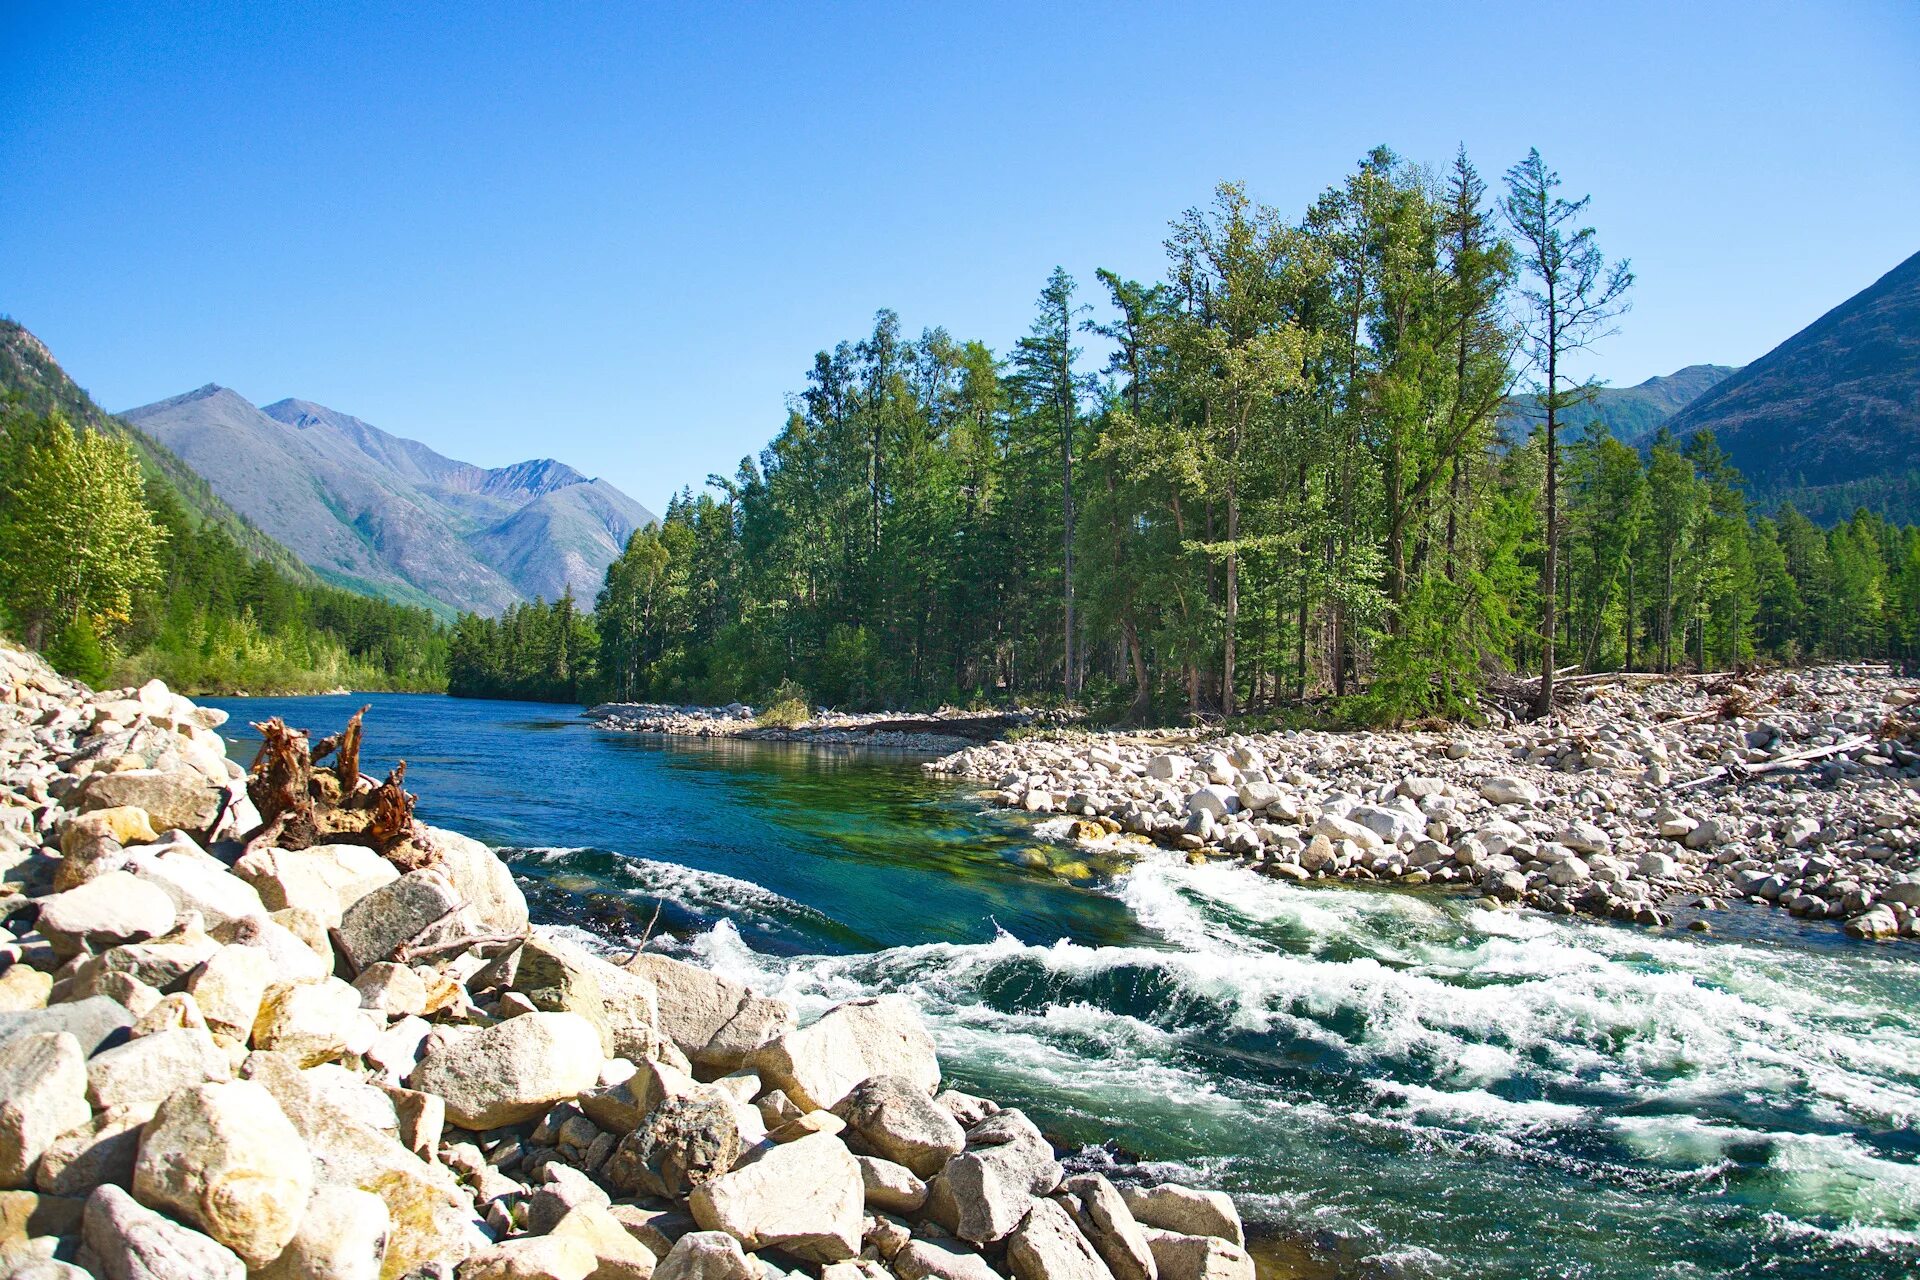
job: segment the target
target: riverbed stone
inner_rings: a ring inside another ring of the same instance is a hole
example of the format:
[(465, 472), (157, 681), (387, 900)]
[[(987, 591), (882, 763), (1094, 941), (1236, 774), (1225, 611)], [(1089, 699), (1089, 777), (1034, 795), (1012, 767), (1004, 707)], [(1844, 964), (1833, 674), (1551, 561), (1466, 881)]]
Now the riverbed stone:
[(346, 910), (367, 894), (399, 878), (400, 871), (373, 849), (361, 845), (327, 844), (296, 850), (264, 848), (249, 853), (235, 864), (232, 871), (255, 889), (268, 912), (299, 907), (317, 912), (330, 928), (338, 925)]
[(151, 1113), (150, 1109), (117, 1107), (96, 1111), (86, 1122), (59, 1135), (44, 1149), (34, 1178), (38, 1191), (55, 1196), (84, 1197), (97, 1187), (109, 1184), (130, 1188), (142, 1129)]
[(920, 1178), (930, 1178), (939, 1173), (947, 1161), (966, 1147), (966, 1134), (958, 1122), (915, 1081), (895, 1075), (875, 1075), (860, 1083), (834, 1109), (849, 1125), (851, 1146), (905, 1166)]
[(146, 811), (156, 832), (181, 829), (200, 837), (208, 831), (224, 803), (223, 789), (193, 769), (137, 769), (93, 774), (84, 780), (76, 795), (82, 811), (134, 806)]
[(857, 1155), (856, 1159), (861, 1173), (865, 1205), (868, 1211), (907, 1214), (918, 1213), (925, 1204), (929, 1193), (927, 1184), (906, 1167), (889, 1160), (867, 1155)]
[(1158, 1274), (1151, 1249), (1142, 1229), (1114, 1185), (1101, 1173), (1089, 1173), (1066, 1179), (1062, 1187), (1069, 1195), (1077, 1224), (1105, 1261), (1115, 1280), (1157, 1280)]
[(705, 1092), (694, 1096), (667, 1097), (654, 1107), (638, 1127), (623, 1137), (608, 1160), (604, 1175), (616, 1188), (683, 1199), (698, 1187), (730, 1171), (740, 1156), (742, 1145), (734, 1107), (723, 1098)]
[(87, 1122), (92, 1114), (86, 1100), (86, 1061), (77, 1037), (64, 1031), (40, 1031), (15, 1038), (0, 1047), (0, 1188), (31, 1188), (41, 1155), (61, 1134)]
[(185, 990), (194, 998), (210, 1030), (244, 1044), (253, 1033), (265, 996), (280, 975), (272, 954), (264, 948), (245, 945), (231, 945), (223, 947), (186, 981)]
[(779, 1088), (803, 1110), (833, 1110), (862, 1082), (876, 1075), (895, 1075), (930, 1094), (938, 1087), (940, 1071), (932, 1040), (909, 1002), (895, 995), (842, 1003), (808, 1026), (786, 1034), (755, 1051), (746, 1061), (770, 1087)]
[(1128, 1186), (1120, 1189), (1127, 1208), (1141, 1225), (1188, 1235), (1211, 1236), (1245, 1247), (1244, 1229), (1232, 1198), (1223, 1192), (1199, 1190), (1173, 1183), (1162, 1183), (1145, 1187)]
[(629, 1233), (608, 1207), (595, 1204), (581, 1204), (567, 1211), (548, 1231), (550, 1236), (577, 1239), (593, 1253), (595, 1264), (589, 1280), (649, 1280), (656, 1268), (656, 1257), (648, 1247)]
[(527, 997), (536, 1009), (576, 1013), (588, 1019), (599, 1030), (604, 1055), (639, 1062), (655, 1056), (658, 1033), (658, 996), (653, 983), (642, 975), (619, 967), (566, 940), (537, 931), (512, 954), (513, 977), (509, 987)]
[(262, 1002), (252, 1030), (251, 1044), (258, 1050), (295, 1054), (306, 1067), (338, 1059), (344, 1055), (365, 1053), (380, 1030), (360, 1007), (360, 993), (350, 984), (334, 977), (320, 982), (277, 985), (269, 989)]
[(999, 1280), (998, 1275), (981, 1255), (953, 1247), (953, 1242), (938, 1242), (926, 1239), (912, 1239), (892, 1259), (893, 1271), (902, 1280)]
[(1062, 1172), (1049, 1143), (1027, 1117), (1017, 1109), (1004, 1109), (967, 1131), (968, 1150), (952, 1158), (931, 1184), (928, 1213), (963, 1240), (982, 1245), (1000, 1242), (1021, 1223), (1034, 1196), (1050, 1194), (1060, 1183)]
[(334, 935), (336, 943), (355, 973), (376, 962), (394, 960), (399, 949), (409, 945), (428, 945), (458, 936), (464, 930), (459, 915), (464, 901), (441, 867), (435, 866), (412, 871), (367, 893), (344, 911)]
[(679, 1237), (654, 1269), (654, 1280), (761, 1280), (760, 1273), (747, 1256), (738, 1239), (726, 1232), (703, 1230), (687, 1232)]
[(720, 1075), (734, 1070), (754, 1051), (792, 1030), (795, 1024), (793, 1008), (784, 1001), (768, 998), (697, 966), (641, 950), (628, 959), (624, 968), (650, 982), (655, 989), (659, 1032), (673, 1043), (692, 1063)]
[(408, 1087), (445, 1098), (448, 1118), (461, 1127), (478, 1131), (534, 1119), (554, 1102), (575, 1097), (595, 1086), (603, 1059), (599, 1031), (585, 1019), (572, 1013), (534, 1012), (485, 1028), (442, 1027), (429, 1036), (418, 1065), (407, 1079)]
[(459, 1280), (586, 1280), (594, 1271), (595, 1257), (586, 1244), (576, 1238), (543, 1236), (517, 1238), (493, 1245), (473, 1254), (459, 1267)]
[(1143, 1228), (1162, 1280), (1255, 1280), (1255, 1269), (1251, 1257), (1241, 1245), (1210, 1235), (1188, 1235), (1152, 1228)]
[(126, 871), (113, 871), (66, 891), (42, 899), (37, 928), (52, 946), (56, 956), (65, 959), (83, 951), (94, 952), (167, 933), (174, 925), (176, 910), (173, 900), (161, 890)]
[(143, 1203), (175, 1215), (231, 1249), (254, 1269), (273, 1261), (292, 1238), (316, 1180), (307, 1145), (265, 1088), (243, 1080), (179, 1090), (162, 1103), (143, 1135), (134, 1173), (134, 1196)]
[(82, 1221), (80, 1263), (101, 1280), (246, 1280), (247, 1265), (237, 1254), (215, 1240), (146, 1207), (119, 1186), (106, 1185), (94, 1190), (87, 1200)]
[(314, 1189), (294, 1235), (280, 1255), (264, 1267), (253, 1272), (249, 1280), (381, 1280), (391, 1220), (384, 1200), (369, 1191), (321, 1184)]
[(118, 1108), (149, 1115), (176, 1090), (231, 1079), (232, 1070), (230, 1056), (216, 1044), (207, 1029), (180, 1027), (140, 1036), (120, 1046), (95, 1055), (86, 1065), (88, 1098), (96, 1108)]
[(73, 1036), (84, 1055), (91, 1055), (103, 1047), (122, 1042), (136, 1015), (118, 1001), (103, 995), (95, 995), (68, 1002), (23, 1012), (0, 1014), (0, 1048), (20, 1038), (44, 1032), (64, 1032)]
[(483, 844), (458, 832), (422, 825), (421, 834), (436, 860), (434, 865), (445, 874), (465, 905), (464, 915), (478, 932), (510, 935), (525, 931), (530, 924), (526, 900), (507, 865)]
[(1064, 1208), (1051, 1199), (1037, 1199), (1032, 1204), (1025, 1219), (1007, 1239), (1007, 1262), (1016, 1280), (1115, 1280), (1107, 1265)]
[(862, 1233), (863, 1183), (855, 1158), (835, 1135), (817, 1134), (771, 1148), (753, 1163), (699, 1186), (689, 1198), (689, 1208), (703, 1229), (726, 1231), (751, 1251), (773, 1246), (808, 1262), (829, 1263), (857, 1256)]

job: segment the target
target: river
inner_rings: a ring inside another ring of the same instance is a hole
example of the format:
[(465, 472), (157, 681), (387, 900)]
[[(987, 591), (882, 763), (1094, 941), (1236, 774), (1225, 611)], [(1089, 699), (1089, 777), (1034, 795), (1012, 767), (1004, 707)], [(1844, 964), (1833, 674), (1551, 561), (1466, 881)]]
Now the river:
[(1835, 929), (1757, 910), (1720, 913), (1712, 937), (1482, 909), (1469, 898), (1422, 891), (1301, 887), (1152, 850), (1130, 868), (1099, 868), (1033, 837), (1028, 821), (922, 775), (914, 757), (768, 744), (668, 741), (600, 731), (569, 706), (373, 695), (205, 701), (231, 710), (236, 759), (252, 758), (246, 721), (277, 714), (320, 735), (368, 701), (366, 769), (406, 758), (421, 817), (498, 846), (524, 882), (537, 917), (620, 942), (653, 930), (668, 946), (814, 1012), (854, 995), (899, 991), (924, 1011), (951, 1081), (1025, 1110), (1083, 1163), (1146, 1161), (1152, 1174), (1234, 1192), (1268, 1276), (1490, 1277), (1907, 1276), (1920, 1272), (1920, 975), (1916, 950), (1847, 942)]

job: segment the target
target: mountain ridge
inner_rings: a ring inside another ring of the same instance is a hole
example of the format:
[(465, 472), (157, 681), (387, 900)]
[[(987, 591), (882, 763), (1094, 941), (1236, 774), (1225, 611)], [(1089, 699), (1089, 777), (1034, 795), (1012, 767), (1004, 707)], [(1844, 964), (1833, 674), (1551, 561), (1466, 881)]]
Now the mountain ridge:
[(257, 407), (231, 389), (212, 383), (126, 412), (127, 420), (161, 440), (194, 467), (229, 504), (250, 516), (323, 578), (413, 603), (431, 599), (441, 612), (498, 613), (511, 604), (535, 597), (556, 597), (568, 589), (590, 600), (631, 532), (656, 517), (620, 490), (553, 459), (534, 459), (489, 469), (441, 455), (429, 446), (312, 401), (292, 397)]

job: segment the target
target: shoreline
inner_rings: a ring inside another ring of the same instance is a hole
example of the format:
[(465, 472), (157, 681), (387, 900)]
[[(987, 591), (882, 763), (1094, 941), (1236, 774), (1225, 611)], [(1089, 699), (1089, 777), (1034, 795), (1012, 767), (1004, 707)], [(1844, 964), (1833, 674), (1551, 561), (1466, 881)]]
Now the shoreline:
[(1433, 731), (1286, 731), (1252, 735), (1203, 731), (1067, 732), (973, 746), (922, 766), (930, 774), (979, 784), (988, 803), (1042, 816), (1037, 833), (1095, 851), (1120, 852), (1140, 843), (1179, 849), (1195, 860), (1233, 860), (1269, 876), (1301, 883), (1337, 881), (1452, 887), (1507, 904), (1663, 926), (1678, 912), (1748, 902), (1783, 907), (1799, 917), (1835, 920), (1853, 938), (1920, 940), (1920, 682), (1871, 667), (1833, 666), (1752, 677), (1680, 677), (1584, 685), (1575, 705), (1543, 721), (1503, 728)]
[(414, 822), (399, 772), (380, 785), (358, 774), (358, 725), (322, 744), (269, 724), (264, 768), (250, 775), (225, 757), (220, 713), (159, 685), (93, 694), (21, 651), (0, 647), (0, 850), (8, 878), (0, 950), (0, 1208), (0, 1259), (15, 1276), (269, 1277), (678, 1280), (1255, 1280), (1245, 1230), (1229, 1196), (1170, 1184), (1116, 1185), (1100, 1173), (1067, 1174), (1051, 1144), (1022, 1112), (943, 1086), (934, 1044), (908, 1001), (896, 996), (846, 1001), (802, 1027), (792, 1007), (694, 965), (641, 949), (617, 964), (534, 922), (507, 865), (476, 840)]

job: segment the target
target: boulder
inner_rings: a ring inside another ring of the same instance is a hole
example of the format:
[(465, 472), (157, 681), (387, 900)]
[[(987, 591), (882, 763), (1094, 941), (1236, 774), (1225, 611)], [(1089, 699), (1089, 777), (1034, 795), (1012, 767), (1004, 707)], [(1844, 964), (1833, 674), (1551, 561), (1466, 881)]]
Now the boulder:
[(245, 881), (233, 875), (227, 865), (198, 847), (182, 833), (177, 833), (175, 841), (152, 850), (128, 849), (128, 871), (166, 894), (180, 913), (197, 912), (210, 932), (231, 921), (266, 915), (266, 910), (257, 892)]
[(1051, 1199), (1035, 1200), (1025, 1219), (1007, 1240), (1007, 1261), (1016, 1280), (1115, 1280), (1108, 1267), (1065, 1209)]
[(827, 1263), (853, 1258), (859, 1253), (863, 1221), (863, 1184), (858, 1164), (842, 1142), (830, 1134), (817, 1134), (771, 1148), (753, 1163), (699, 1186), (689, 1199), (689, 1208), (703, 1229), (728, 1232), (750, 1251), (773, 1246), (805, 1261)]
[(448, 830), (423, 826), (421, 838), (437, 860), (435, 866), (446, 875), (467, 907), (463, 913), (478, 932), (513, 933), (524, 931), (530, 922), (526, 899), (505, 863), (480, 842)]
[(96, 952), (129, 942), (141, 941), (169, 932), (175, 923), (176, 909), (173, 900), (163, 891), (125, 871), (110, 871), (75, 888), (43, 898), (36, 927), (47, 939), (57, 957), (68, 958), (83, 951)]
[(622, 1190), (678, 1199), (731, 1170), (741, 1154), (741, 1139), (733, 1106), (723, 1098), (706, 1094), (665, 1099), (652, 1109), (640, 1126), (621, 1139), (603, 1170), (607, 1181)]
[(448, 1118), (459, 1126), (478, 1131), (534, 1119), (554, 1102), (572, 1098), (596, 1086), (602, 1061), (599, 1033), (593, 1024), (575, 1014), (535, 1012), (485, 1028), (441, 1028), (428, 1038), (419, 1062), (406, 1081), (410, 1088), (439, 1095), (446, 1100)]
[(335, 1060), (347, 1054), (360, 1054), (370, 1048), (380, 1028), (360, 1009), (360, 994), (353, 986), (335, 977), (316, 983), (282, 984), (270, 988), (261, 1004), (252, 1032), (251, 1044), (258, 1050), (290, 1053), (298, 1057), (304, 1067)]
[(860, 1154), (856, 1158), (861, 1174), (865, 1206), (868, 1211), (910, 1214), (920, 1212), (928, 1197), (928, 1185), (906, 1167), (888, 1160)]
[(87, 1094), (95, 1108), (120, 1108), (132, 1113), (149, 1115), (176, 1090), (231, 1079), (231, 1060), (204, 1028), (181, 1027), (141, 1036), (120, 1046), (99, 1053), (86, 1063)]
[(1482, 779), (1478, 788), (1482, 797), (1496, 805), (1516, 804), (1521, 805), (1531, 805), (1540, 801), (1540, 792), (1534, 784), (1526, 779), (1509, 776), (1497, 776)]
[(353, 986), (359, 993), (362, 1008), (388, 1018), (418, 1016), (426, 1014), (429, 993), (426, 981), (410, 967), (390, 962), (378, 962), (366, 968), (354, 979)]
[(398, 949), (411, 944), (429, 944), (458, 936), (464, 931), (461, 895), (441, 868), (434, 865), (408, 873), (367, 893), (345, 910), (335, 932), (336, 943), (354, 973), (377, 962), (393, 960)]
[(842, 1003), (808, 1026), (790, 1032), (751, 1053), (745, 1064), (759, 1071), (767, 1086), (780, 1089), (802, 1110), (832, 1110), (862, 1082), (876, 1075), (895, 1075), (930, 1094), (938, 1087), (940, 1071), (932, 1040), (909, 1002), (896, 995)]
[(182, 989), (187, 978), (216, 952), (221, 944), (190, 921), (172, 932), (151, 940), (112, 947), (88, 960), (73, 976), (76, 983), (85, 978), (96, 979), (110, 973), (124, 973), (161, 992)]
[(895, 1274), (902, 1280), (999, 1280), (998, 1273), (977, 1253), (964, 1252), (927, 1239), (912, 1239), (893, 1257), (892, 1263)]
[(1027, 1117), (1015, 1108), (998, 1112), (968, 1131), (968, 1150), (950, 1160), (931, 1186), (929, 1212), (935, 1219), (964, 1240), (981, 1245), (1000, 1242), (1021, 1224), (1034, 1196), (1050, 1194), (1060, 1183), (1062, 1172), (1049, 1143)]
[(836, 1107), (834, 1112), (847, 1122), (851, 1146), (904, 1166), (921, 1178), (931, 1178), (966, 1147), (966, 1134), (957, 1120), (914, 1081), (894, 1075), (876, 1075), (860, 1083)]
[(159, 839), (148, 813), (138, 806), (119, 806), (94, 809), (69, 819), (61, 829), (60, 847), (63, 855), (72, 856), (84, 845), (104, 837), (122, 846), (149, 844)]
[(272, 959), (276, 978), (283, 983), (321, 982), (332, 976), (336, 958), (331, 944), (322, 934), (320, 947), (316, 949), (308, 939), (276, 919), (257, 917), (229, 922), (213, 931), (213, 938), (225, 945), (250, 947), (265, 951)]
[(22, 1240), (76, 1235), (80, 1227), (85, 1200), (20, 1190), (0, 1191), (0, 1266), (5, 1266), (7, 1253)]
[(299, 908), (315, 911), (331, 928), (338, 925), (347, 909), (367, 894), (399, 878), (398, 868), (370, 848), (360, 845), (315, 845), (303, 850), (257, 849), (236, 862), (232, 871), (254, 888), (268, 912)]
[(92, 1115), (86, 1100), (86, 1062), (79, 1039), (64, 1031), (40, 1031), (14, 1038), (0, 1047), (0, 1188), (31, 1188), (43, 1152), (63, 1133), (86, 1123)]
[(786, 1002), (754, 994), (751, 990), (700, 967), (647, 952), (638, 952), (626, 962), (625, 969), (651, 982), (657, 994), (658, 1030), (695, 1064), (719, 1075), (734, 1070), (757, 1049), (794, 1029), (793, 1008)]
[(655, 1056), (657, 1037), (657, 993), (651, 980), (612, 964), (561, 938), (536, 933), (512, 953), (513, 975), (510, 988), (526, 996), (536, 1009), (579, 1014), (594, 1023), (601, 1036), (603, 1055), (639, 1062)]
[(1146, 1227), (1144, 1233), (1152, 1251), (1161, 1280), (1255, 1280), (1256, 1273), (1251, 1257), (1243, 1247), (1211, 1235), (1187, 1235)]
[(1169, 753), (1156, 757), (1147, 763), (1146, 774), (1151, 778), (1162, 781), (1178, 781), (1185, 778), (1192, 770), (1194, 766), (1191, 758), (1175, 753)]
[(58, 1136), (43, 1152), (34, 1181), (39, 1191), (56, 1196), (84, 1196), (97, 1187), (110, 1184), (130, 1189), (142, 1129), (151, 1112), (145, 1109), (112, 1108), (96, 1112), (88, 1121)]
[(1140, 1225), (1192, 1236), (1211, 1236), (1244, 1247), (1245, 1237), (1241, 1221), (1231, 1197), (1224, 1192), (1197, 1190), (1171, 1182), (1148, 1187), (1125, 1186), (1121, 1193), (1128, 1209)]
[(254, 1269), (275, 1259), (293, 1237), (316, 1180), (307, 1145), (265, 1088), (245, 1080), (202, 1085), (176, 1092), (161, 1105), (143, 1135), (134, 1173), (134, 1196), (143, 1203), (182, 1219), (231, 1249)]
[(693, 1231), (681, 1236), (654, 1269), (654, 1280), (761, 1280), (759, 1270), (750, 1262), (737, 1239), (725, 1232), (713, 1231)]
[(543, 1236), (512, 1239), (474, 1253), (459, 1266), (458, 1280), (586, 1280), (594, 1271), (596, 1260), (590, 1249), (577, 1238)]
[(588, 1280), (649, 1280), (655, 1271), (656, 1256), (642, 1243), (628, 1232), (605, 1206), (584, 1204), (571, 1209), (552, 1226), (548, 1234), (553, 1237), (576, 1239), (593, 1253), (596, 1262)]
[(247, 1280), (246, 1263), (229, 1248), (140, 1204), (119, 1186), (105, 1185), (95, 1190), (87, 1200), (81, 1227), (80, 1264), (101, 1280)]
[(185, 984), (187, 992), (192, 995), (211, 1030), (243, 1044), (252, 1036), (267, 991), (279, 976), (271, 952), (255, 946), (231, 945), (218, 950)]
[(13, 1013), (42, 1009), (47, 1006), (52, 984), (51, 975), (21, 963), (15, 963), (0, 973), (0, 1012)]
[(381, 1280), (391, 1222), (387, 1206), (380, 1197), (368, 1191), (327, 1185), (315, 1186), (294, 1236), (279, 1256), (266, 1266), (251, 1273), (250, 1280)]
[(1063, 1186), (1077, 1207), (1075, 1214), (1076, 1223), (1106, 1263), (1115, 1280), (1157, 1280), (1157, 1268), (1146, 1236), (1118, 1191), (1103, 1174), (1091, 1173), (1067, 1179)]
[(125, 1031), (135, 1020), (134, 1013), (117, 1001), (101, 994), (26, 1012), (0, 1014), (0, 1049), (22, 1038), (45, 1032), (64, 1032), (73, 1036), (84, 1055), (91, 1055), (104, 1046), (123, 1042)]
[(145, 810), (155, 831), (182, 829), (199, 836), (207, 833), (224, 805), (223, 789), (192, 769), (137, 769), (91, 774), (82, 783), (77, 794), (78, 806), (83, 812), (130, 806)]

